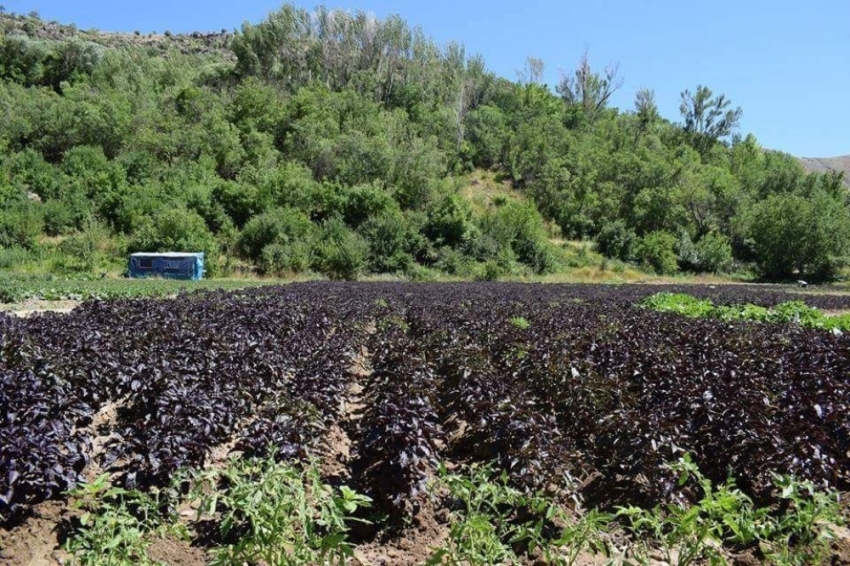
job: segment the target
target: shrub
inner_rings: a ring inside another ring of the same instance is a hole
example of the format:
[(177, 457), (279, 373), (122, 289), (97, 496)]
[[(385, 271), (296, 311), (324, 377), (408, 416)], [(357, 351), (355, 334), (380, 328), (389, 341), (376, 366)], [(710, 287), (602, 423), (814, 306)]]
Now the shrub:
[(349, 192), (345, 208), (345, 220), (351, 226), (359, 226), (371, 217), (377, 216), (399, 208), (397, 203), (385, 189), (372, 185), (361, 185), (352, 188)]
[(356, 279), (366, 266), (368, 253), (368, 243), (361, 237), (349, 229), (339, 217), (333, 217), (323, 223), (317, 238), (312, 248), (312, 268), (322, 273), (333, 279), (341, 279), (352, 280)]
[(293, 209), (283, 208), (278, 208), (255, 217), (246, 224), (239, 237), (237, 244), (239, 252), (245, 257), (254, 261), (259, 261), (264, 249), (271, 244), (286, 244), (301, 240), (308, 240), (312, 237), (315, 227), (304, 213)]
[(310, 247), (308, 242), (304, 241), (297, 241), (286, 244), (276, 243), (270, 244), (264, 247), (259, 258), (259, 266), (263, 272), (269, 274), (282, 275), (288, 273), (298, 274), (308, 270), (310, 265)]
[(472, 210), (467, 200), (457, 193), (452, 193), (428, 207), (427, 214), (428, 218), (425, 228), (427, 236), (440, 245), (456, 247), (466, 242), (472, 235), (474, 231), (474, 225), (472, 221)]
[(109, 238), (108, 231), (101, 224), (90, 223), (84, 231), (72, 235), (63, 240), (59, 247), (61, 254), (59, 267), (61, 271), (93, 272), (97, 268), (101, 254), (99, 246)]
[(697, 263), (698, 271), (715, 273), (725, 271), (732, 264), (732, 250), (730, 240), (725, 236), (716, 232), (712, 232), (703, 236), (695, 245), (695, 251), (698, 260)]
[(0, 248), (0, 269), (8, 269), (24, 263), (31, 259), (31, 255), (29, 251), (19, 246), (7, 248)]
[(676, 250), (675, 252), (677, 240), (672, 234), (662, 231), (657, 231), (648, 234), (639, 240), (636, 250), (636, 255), (641, 264), (652, 269), (657, 273), (663, 275), (675, 273), (678, 267)]
[(24, 202), (0, 211), (0, 247), (9, 247), (20, 246), (31, 250), (36, 246), (43, 230), (44, 224), (41, 210), (37, 204), (29, 202)]
[(214, 274), (217, 266), (218, 250), (218, 244), (201, 217), (195, 212), (179, 208), (162, 210), (154, 217), (144, 217), (140, 227), (133, 235), (127, 250), (133, 252), (160, 252), (171, 251), (194, 252), (204, 252), (206, 256), (205, 267), (210, 274)]
[(530, 203), (510, 202), (485, 218), (483, 225), (483, 231), (499, 243), (501, 247), (508, 247), (515, 255), (517, 260), (531, 267), (538, 273), (546, 273), (552, 271), (556, 263), (556, 259), (549, 246), (542, 218), (534, 205)]
[(618, 220), (605, 225), (597, 236), (596, 241), (597, 250), (603, 255), (607, 257), (624, 261), (629, 261), (632, 257), (634, 248), (638, 238), (634, 231), (627, 226), (623, 220)]
[(394, 211), (387, 211), (377, 216), (372, 217), (361, 226), (360, 233), (369, 244), (369, 268), (376, 272), (392, 272), (407, 271), (414, 262), (412, 253), (419, 245), (419, 235), (412, 231), (405, 217), (399, 210)]

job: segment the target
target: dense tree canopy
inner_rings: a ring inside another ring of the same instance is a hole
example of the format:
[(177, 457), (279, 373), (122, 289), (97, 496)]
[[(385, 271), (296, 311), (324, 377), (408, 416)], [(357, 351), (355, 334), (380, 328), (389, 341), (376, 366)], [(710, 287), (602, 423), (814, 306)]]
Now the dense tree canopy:
[[(543, 273), (564, 267), (554, 237), (598, 240), (601, 253), (666, 273), (680, 269), (721, 270), (733, 265), (754, 265), (765, 278), (834, 277), (846, 254), (849, 222), (847, 189), (838, 175), (807, 175), (793, 157), (761, 148), (754, 137), (736, 135), (741, 110), (703, 85), (682, 91), (682, 124), (662, 119), (650, 88), (636, 93), (634, 111), (610, 108), (610, 95), (623, 85), (616, 65), (594, 70), (587, 52), (553, 91), (540, 82), (542, 62), (532, 58), (519, 83), (488, 72), (482, 57), (467, 54), (461, 44), (439, 45), (396, 16), (379, 21), (367, 15), (318, 8), (314, 13), (286, 5), (259, 24), (244, 24), (238, 33), (165, 37), (119, 36), (78, 30), (26, 16), (0, 15), (0, 267), (10, 267), (14, 257), (51, 257), (63, 240), (91, 233), (110, 240), (109, 252), (119, 258), (128, 250), (186, 247), (207, 251), (213, 269), (228, 270), (241, 263), (269, 272), (319, 271), (338, 278), (366, 272), (402, 272), (415, 278), (439, 270), (467, 277), (491, 277), (511, 273)], [(485, 169), (511, 185), (517, 199), (497, 198), (484, 208), (472, 206), (460, 192), (466, 174)]]

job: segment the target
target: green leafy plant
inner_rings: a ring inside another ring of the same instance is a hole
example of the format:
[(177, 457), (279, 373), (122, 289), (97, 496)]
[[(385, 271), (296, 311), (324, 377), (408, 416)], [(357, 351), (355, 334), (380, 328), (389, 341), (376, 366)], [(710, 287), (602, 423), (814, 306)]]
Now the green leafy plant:
[(737, 488), (732, 478), (717, 486), (703, 476), (690, 455), (686, 454), (676, 462), (669, 465), (670, 470), (679, 473), (679, 486), (694, 482), (703, 494), (693, 505), (679, 502), (648, 510), (632, 506), (618, 508), (617, 517), (623, 518), (638, 536), (648, 536), (639, 545), (644, 547), (637, 553), (645, 556), (650, 545), (657, 545), (668, 565), (684, 566), (703, 560), (710, 564), (726, 564), (722, 549), (725, 544), (743, 548), (757, 546), (772, 563), (783, 565), (820, 564), (825, 557), (829, 541), (834, 538), (833, 526), (842, 523), (837, 495), (817, 490), (812, 482), (800, 481), (788, 476), (774, 476), (781, 503), (778, 509), (755, 506), (752, 500)]
[(584, 514), (578, 519), (573, 518), (549, 497), (538, 494), (528, 494), (509, 486), (506, 472), (496, 476), (490, 466), (471, 466), (458, 473), (450, 473), (441, 463), (435, 491), (446, 491), (453, 508), (450, 517), (450, 531), (447, 543), (433, 553), (426, 565), (497, 564), (521, 564), (523, 555), (540, 557), (544, 563), (560, 566), (569, 566), (575, 563), (582, 552), (589, 550), (605, 551), (600, 534), (609, 526), (610, 516), (594, 510)]
[(181, 538), (188, 538), (188, 530), (179, 523), (167, 504), (168, 498), (175, 496), (171, 489), (155, 489), (147, 493), (115, 487), (109, 482), (108, 475), (104, 474), (88, 484), (81, 485), (70, 492), (73, 507), (84, 511), (79, 520), (80, 526), (67, 540), (65, 547), (73, 556), (72, 563), (87, 566), (147, 566), (157, 564), (146, 555), (146, 550), (153, 538), (169, 534)]
[(641, 301), (641, 306), (661, 312), (670, 312), (694, 318), (715, 318), (725, 321), (737, 320), (759, 322), (798, 324), (805, 327), (843, 331), (850, 330), (850, 316), (846, 315), (831, 317), (824, 314), (820, 309), (806, 305), (803, 301), (788, 301), (777, 305), (769, 309), (761, 306), (751, 304), (715, 306), (710, 300), (697, 298), (686, 294), (661, 292), (655, 294)]
[(199, 472), (194, 477), (193, 496), (200, 501), (199, 516), (219, 517), (222, 539), (238, 533), (238, 541), (214, 550), (213, 565), (240, 565), (246, 563), (262, 563), (274, 566), (345, 564), (346, 558), (353, 556), (353, 545), (346, 540), (350, 522), (356, 520), (351, 516), (360, 508), (369, 506), (370, 499), (344, 486), (337, 489), (322, 483), (317, 463), (312, 462), (301, 468), (276, 462), (273, 455), (264, 459), (233, 459), (224, 469)]
[(523, 317), (518, 316), (510, 318), (510, 323), (514, 326), (520, 329), (525, 330), (531, 327), (531, 323), (527, 319)]
[(801, 481), (786, 475), (776, 475), (773, 480), (781, 501), (780, 510), (769, 524), (765, 537), (761, 542), (762, 552), (776, 564), (789, 565), (819, 564), (823, 562), (829, 549), (829, 542), (835, 538), (834, 526), (847, 522), (842, 516), (837, 494), (821, 491), (811, 481)]

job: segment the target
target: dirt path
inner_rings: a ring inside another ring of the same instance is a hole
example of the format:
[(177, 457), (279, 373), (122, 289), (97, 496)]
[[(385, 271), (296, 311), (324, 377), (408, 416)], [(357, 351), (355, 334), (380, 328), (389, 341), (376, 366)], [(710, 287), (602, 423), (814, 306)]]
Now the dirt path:
[(62, 313), (68, 313), (72, 311), (81, 304), (81, 302), (72, 300), (50, 301), (30, 299), (19, 303), (0, 303), (0, 312), (7, 312), (14, 315), (22, 317), (28, 317), (38, 313), (45, 313), (49, 312)]

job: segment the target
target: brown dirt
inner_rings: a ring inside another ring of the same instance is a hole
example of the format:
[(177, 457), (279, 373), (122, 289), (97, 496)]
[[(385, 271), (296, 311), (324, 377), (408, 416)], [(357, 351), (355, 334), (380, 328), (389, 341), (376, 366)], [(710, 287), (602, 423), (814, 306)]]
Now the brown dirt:
[[(110, 440), (119, 437), (112, 429), (117, 419), (118, 408), (122, 406), (123, 402), (119, 401), (106, 404), (96, 413), (90, 425), (86, 428), (92, 440), (90, 456), (90, 462), (82, 474), (88, 482), (97, 478), (103, 471), (100, 466), (99, 462), (105, 451)], [(101, 430), (106, 431), (106, 434), (101, 434)]]
[(147, 550), (148, 557), (155, 561), (159, 561), (170, 566), (203, 566), (207, 563), (208, 555), (203, 549), (193, 546), (188, 542), (180, 540), (170, 539), (157, 539), (151, 543)]
[(22, 524), (10, 531), (0, 529), (0, 564), (7, 566), (47, 566), (63, 563), (68, 555), (60, 549), (61, 525), (71, 517), (65, 502), (49, 501), (35, 506), (31, 515)]
[(441, 546), (447, 538), (449, 530), (446, 513), (430, 508), (423, 508), (413, 520), (409, 528), (400, 534), (379, 536), (376, 541), (358, 546), (357, 553), (360, 563), (366, 566), (418, 566), (422, 564), (431, 556), (435, 549)]
[(831, 545), (831, 555), (829, 564), (833, 566), (850, 566), (850, 529), (843, 527), (835, 528), (836, 534), (836, 538)]
[(28, 317), (40, 313), (54, 312), (57, 313), (68, 313), (72, 311), (82, 303), (79, 301), (66, 300), (62, 301), (48, 301), (42, 300), (30, 299), (22, 302), (13, 304), (7, 303), (0, 304), (0, 312), (7, 312), (22, 317)]

